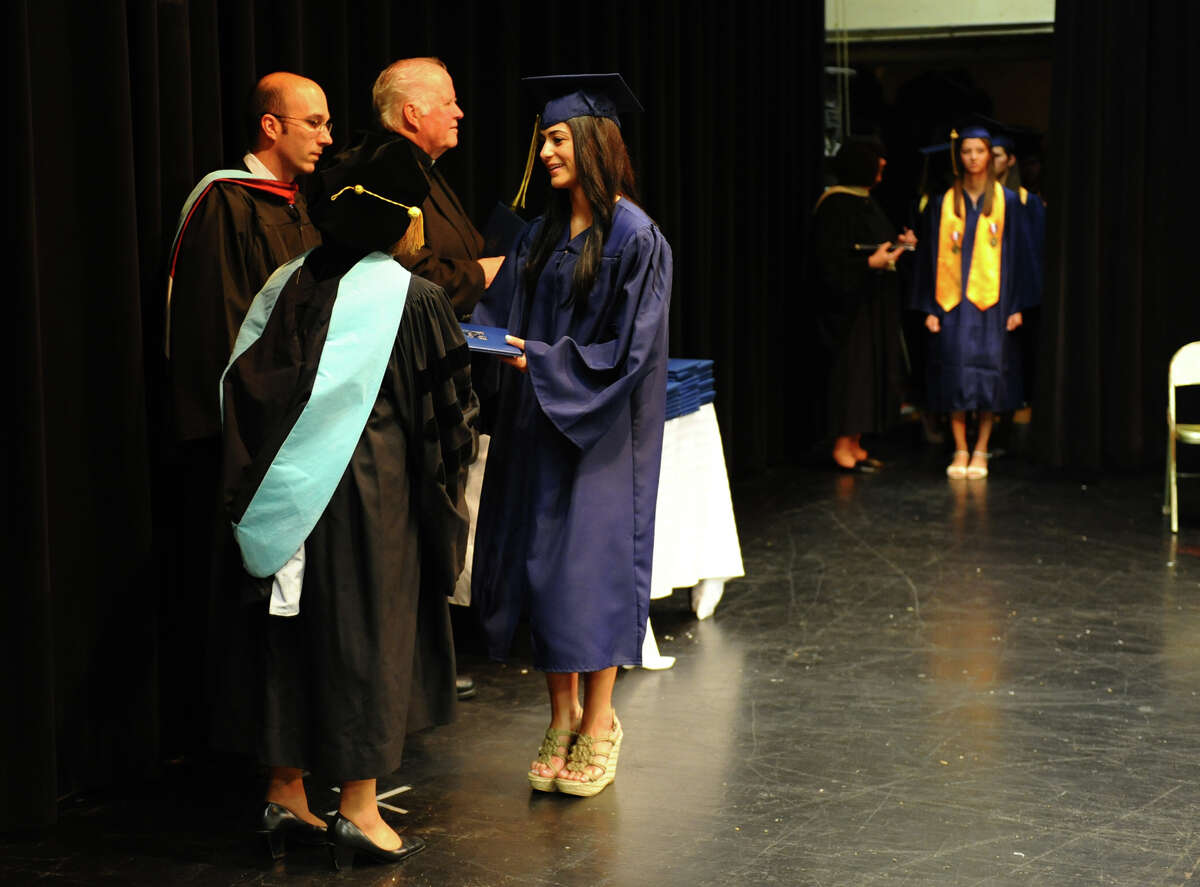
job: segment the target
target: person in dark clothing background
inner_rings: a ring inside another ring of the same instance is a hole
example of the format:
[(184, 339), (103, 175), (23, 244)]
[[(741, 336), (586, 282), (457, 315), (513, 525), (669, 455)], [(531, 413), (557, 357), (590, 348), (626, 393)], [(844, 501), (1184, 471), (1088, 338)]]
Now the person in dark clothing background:
[(369, 140), (322, 173), (311, 213), (324, 235), (324, 245), (282, 267), (253, 301), (222, 382), (224, 501), (244, 567), (240, 615), (230, 613), (229, 629), (248, 631), (248, 641), (232, 646), (226, 674), (248, 686), (251, 698), (229, 714), (229, 745), (252, 745), (269, 772), (262, 826), (274, 854), (282, 855), (287, 838), (323, 844), (327, 826), (308, 807), (303, 771), (314, 771), (340, 784), (339, 813), (327, 831), (336, 866), (342, 867), (358, 851), (380, 861), (397, 861), (424, 846), (419, 836), (400, 836), (379, 816), (375, 780), (399, 767), (406, 733), (450, 720), (454, 707), (454, 658), (447, 599), (462, 566), (467, 524), (462, 488), (472, 443), (464, 412), (471, 400), (469, 356), (463, 335), (441, 288), (408, 272), (392, 257), (409, 247), (402, 237), (426, 190), (403, 139)]
[(819, 275), (821, 332), (831, 356), (828, 398), (830, 431), (835, 438), (831, 457), (844, 470), (875, 465), (862, 445), (861, 434), (884, 432), (897, 417), (900, 398), (900, 317), (896, 262), (917, 240), (908, 228), (896, 235), (895, 228), (869, 193), (880, 182), (886, 162), (880, 145), (859, 139), (843, 145), (834, 165), (839, 184), (824, 191), (814, 208), (814, 251)]
[(439, 157), (458, 144), (458, 123), (464, 115), (458, 105), (452, 78), (441, 61), (433, 58), (412, 58), (396, 61), (377, 76), (372, 93), (376, 112), (383, 127), (409, 140), (414, 158), (428, 181), (429, 195), (421, 204), (425, 228), (425, 246), (413, 255), (399, 259), (409, 270), (443, 287), (460, 318), (467, 318), (504, 261), (504, 256), (481, 257), (485, 241), (468, 217), (459, 198), (435, 164)]
[(169, 428), (164, 471), (173, 567), (163, 600), (161, 685), (168, 690), (163, 697), (165, 751), (170, 755), (202, 749), (208, 729), (205, 706), (196, 703), (204, 686), (208, 652), (206, 634), (214, 582), (212, 548), (218, 536), (218, 475), (220, 462), (218, 384), (249, 302), (279, 265), (320, 243), (320, 234), (311, 221), (295, 179), (312, 171), (331, 138), (330, 115), (322, 88), (310, 79), (282, 71), (263, 76), (249, 95), (246, 110), (247, 149), (241, 168), (213, 171), (196, 185), (183, 207), (169, 257), (166, 311)]
[[(373, 105), (383, 129), (401, 135), (411, 143), (413, 161), (428, 182), (429, 194), (421, 205), (425, 229), (425, 245), (414, 254), (399, 259), (406, 268), (442, 287), (460, 320), (467, 320), (504, 260), (504, 256), (481, 256), (486, 242), (467, 215), (456, 193), (436, 165), (436, 160), (458, 143), (458, 123), (464, 116), (457, 103), (453, 81), (441, 60), (433, 58), (411, 58), (395, 61), (380, 73), (372, 89)], [(464, 606), (470, 603), (470, 561), (474, 538), (474, 525), (489, 444), (488, 435), (477, 435), (476, 456), (469, 469), (467, 497), (472, 520), (468, 544), (467, 565), (455, 590), (452, 602)], [(457, 677), (457, 691), (461, 700), (476, 695), (475, 681), (468, 675)]]

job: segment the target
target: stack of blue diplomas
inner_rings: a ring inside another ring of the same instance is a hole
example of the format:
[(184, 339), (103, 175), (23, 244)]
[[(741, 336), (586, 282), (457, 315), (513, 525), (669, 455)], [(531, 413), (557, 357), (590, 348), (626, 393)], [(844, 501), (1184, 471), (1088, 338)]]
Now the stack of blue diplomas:
[(702, 406), (713, 401), (715, 396), (715, 387), (712, 371), (713, 364), (712, 360), (670, 358), (668, 362), (668, 373), (666, 407), (666, 416), (668, 420), (697, 411)]

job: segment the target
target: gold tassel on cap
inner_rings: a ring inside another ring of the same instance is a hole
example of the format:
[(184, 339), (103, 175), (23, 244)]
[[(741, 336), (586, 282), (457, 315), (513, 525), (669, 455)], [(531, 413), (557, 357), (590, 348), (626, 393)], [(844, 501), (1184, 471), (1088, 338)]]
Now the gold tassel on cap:
[(423, 213), (419, 207), (407, 205), (375, 193), (366, 189), (360, 184), (346, 186), (330, 197), (331, 202), (336, 200), (347, 191), (352, 191), (356, 194), (365, 194), (401, 208), (405, 208), (410, 219), (410, 223), (405, 234), (392, 248), (392, 255), (414, 255), (425, 246), (423, 219)]
[(522, 180), (519, 190), (512, 203), (510, 208), (515, 211), (518, 207), (525, 208), (525, 202), (528, 188), (537, 151), (537, 141), (540, 130), (541, 117), (540, 112), (535, 118), (535, 122)]

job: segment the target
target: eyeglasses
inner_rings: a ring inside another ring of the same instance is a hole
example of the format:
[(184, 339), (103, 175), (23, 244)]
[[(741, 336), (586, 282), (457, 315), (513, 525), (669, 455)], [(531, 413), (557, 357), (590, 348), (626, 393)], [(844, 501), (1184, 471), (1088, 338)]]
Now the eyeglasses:
[(281, 120), (290, 120), (304, 125), (309, 129), (314, 131), (323, 130), (328, 134), (332, 135), (332, 128), (333, 124), (331, 120), (323, 122), (312, 120), (276, 114), (272, 112), (264, 112)]

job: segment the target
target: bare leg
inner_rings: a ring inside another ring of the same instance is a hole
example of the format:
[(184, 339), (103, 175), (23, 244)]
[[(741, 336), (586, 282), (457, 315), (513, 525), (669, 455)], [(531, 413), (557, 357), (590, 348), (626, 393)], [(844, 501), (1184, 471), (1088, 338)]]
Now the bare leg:
[[(551, 721), (550, 725), (552, 729), (578, 732), (583, 711), (578, 699), (579, 677), (577, 673), (551, 673), (546, 673), (547, 687), (551, 705)], [(549, 766), (535, 760), (531, 765), (531, 772), (544, 777), (553, 777), (559, 775), (566, 763), (565, 756), (551, 756)]]
[(988, 445), (990, 438), (990, 434), (993, 426), (994, 414), (989, 411), (981, 411), (979, 415), (979, 425), (978, 438), (975, 447), (975, 452), (985, 453), (989, 452)]
[(376, 798), (376, 779), (350, 781), (342, 783), (339, 807), (339, 813), (355, 825), (380, 848), (387, 850), (397, 850), (402, 844), (400, 837), (380, 816)]
[(964, 411), (958, 411), (950, 414), (950, 420), (951, 428), (956, 450), (967, 451), (966, 430), (966, 419)]
[(981, 411), (979, 415), (979, 428), (978, 437), (970, 463), (971, 469), (988, 469), (988, 447), (995, 414), (989, 411)]
[(965, 471), (969, 460), (966, 437), (966, 418), (963, 410), (950, 413), (950, 424), (955, 446), (955, 453), (950, 468)]
[[(611, 748), (611, 744), (607, 739), (614, 727), (612, 696), (617, 670), (615, 666), (585, 675), (585, 695), (583, 715), (579, 733), (598, 738), (593, 747), (597, 753), (607, 753)], [(591, 766), (582, 771), (563, 771), (559, 774), (561, 778), (579, 780), (585, 776), (593, 780), (603, 774), (603, 767)]]
[(307, 823), (324, 828), (327, 823), (310, 811), (303, 782), (303, 773), (299, 768), (277, 767), (270, 767), (268, 783), (265, 800), (282, 806)]
[(841, 467), (848, 469), (852, 468), (856, 465), (855, 446), (853, 436), (838, 436), (835, 441), (832, 453), (833, 460)]

